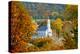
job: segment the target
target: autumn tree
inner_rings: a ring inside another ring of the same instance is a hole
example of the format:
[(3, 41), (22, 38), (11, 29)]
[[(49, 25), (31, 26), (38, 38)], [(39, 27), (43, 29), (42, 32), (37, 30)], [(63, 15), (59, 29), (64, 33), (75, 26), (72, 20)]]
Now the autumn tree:
[(71, 20), (73, 24), (75, 30), (76, 28), (77, 30), (78, 22), (78, 18), (77, 20), (78, 16), (78, 6), (76, 5), (66, 5), (65, 11), (63, 13), (65, 21), (66, 20)]
[(27, 10), (21, 2), (19, 2), (15, 1), (17, 2), (12, 2), (8, 3), (10, 4), (10, 15), (11, 15), (10, 19), (11, 23), (10, 22), (11, 30), (11, 34), (10, 38), (11, 36), (10, 42), (11, 40), (10, 44), (11, 48), (10, 49), (11, 52), (20, 52), (25, 50), (26, 52), (25, 48), (26, 49), (27, 44), (31, 38), (32, 35), (35, 29), (34, 27), (35, 27), (33, 23), (32, 22), (31, 17), (28, 12)]
[(56, 20), (52, 22), (52, 25), (56, 30), (58, 34), (59, 37), (59, 32), (63, 31), (62, 30), (63, 22), (60, 18), (57, 18)]
[[(65, 11), (63, 12), (64, 20), (67, 21), (65, 20), (70, 21), (71, 21), (71, 22), (73, 26), (72, 30), (73, 29), (72, 33), (73, 31), (74, 34), (74, 39), (76, 39), (72, 42), (75, 42), (75, 46), (77, 46), (74, 48), (77, 48), (78, 38), (78, 6), (76, 5), (66, 5)], [(70, 47), (71, 47), (71, 46), (70, 45)]]

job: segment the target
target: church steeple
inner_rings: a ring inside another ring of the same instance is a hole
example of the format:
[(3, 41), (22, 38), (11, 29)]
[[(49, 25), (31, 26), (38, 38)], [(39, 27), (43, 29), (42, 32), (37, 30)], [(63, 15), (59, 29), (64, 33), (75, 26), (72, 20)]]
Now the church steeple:
[(50, 30), (50, 21), (49, 16), (47, 20), (47, 25)]
[(48, 31), (48, 36), (52, 36), (52, 31), (50, 25), (50, 20), (48, 16), (47, 23), (47, 28), (48, 26), (47, 33)]

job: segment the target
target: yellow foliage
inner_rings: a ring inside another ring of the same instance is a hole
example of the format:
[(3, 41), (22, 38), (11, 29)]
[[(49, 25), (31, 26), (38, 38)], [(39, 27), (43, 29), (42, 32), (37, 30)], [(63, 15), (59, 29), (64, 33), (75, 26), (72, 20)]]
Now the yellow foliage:
[(37, 23), (33, 23), (32, 26), (33, 30), (36, 31), (38, 27)]
[(52, 21), (52, 26), (58, 30), (61, 31), (62, 29), (63, 23), (61, 19), (59, 18), (57, 18), (53, 23)]

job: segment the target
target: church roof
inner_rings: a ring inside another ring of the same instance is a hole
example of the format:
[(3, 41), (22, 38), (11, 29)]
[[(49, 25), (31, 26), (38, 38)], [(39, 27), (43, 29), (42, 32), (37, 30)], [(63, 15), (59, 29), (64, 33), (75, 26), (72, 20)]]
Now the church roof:
[(48, 27), (46, 26), (42, 26), (37, 30), (40, 31), (44, 31), (48, 29)]

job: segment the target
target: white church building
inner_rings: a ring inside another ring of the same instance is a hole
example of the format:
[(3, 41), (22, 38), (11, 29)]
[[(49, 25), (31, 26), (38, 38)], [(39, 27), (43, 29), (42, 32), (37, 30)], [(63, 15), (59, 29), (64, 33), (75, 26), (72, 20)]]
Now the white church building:
[(38, 37), (42, 38), (45, 37), (52, 36), (52, 32), (50, 24), (50, 19), (48, 17), (47, 21), (47, 25), (45, 26), (41, 26), (37, 31)]

